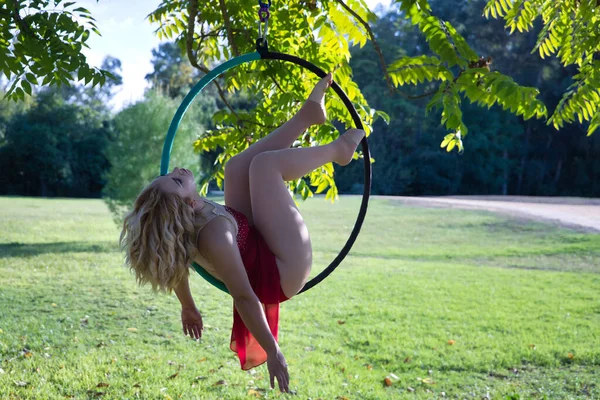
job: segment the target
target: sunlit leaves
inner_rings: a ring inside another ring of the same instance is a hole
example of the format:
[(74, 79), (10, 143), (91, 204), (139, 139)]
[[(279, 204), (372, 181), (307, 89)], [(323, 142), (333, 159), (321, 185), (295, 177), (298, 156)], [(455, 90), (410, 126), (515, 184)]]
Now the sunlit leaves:
[[(482, 67), (482, 60), (451, 24), (436, 17), (433, 13), (426, 0), (402, 0), (401, 9), (412, 24), (417, 25), (429, 44), (436, 56), (403, 57), (390, 65), (389, 72), (395, 86), (409, 84), (416, 85), (425, 82), (440, 81), (440, 85), (427, 105), (427, 112), (434, 108), (442, 109), (441, 122), (453, 133), (447, 134), (440, 146), (451, 152), (455, 147), (461, 153), (463, 149), (462, 138), (469, 132), (462, 120), (461, 101), (461, 94), (466, 96), (470, 101), (489, 108), (496, 103), (510, 111), (527, 119), (533, 117), (541, 118), (547, 116), (546, 108), (537, 97), (539, 93), (535, 88), (521, 87), (509, 77)], [(499, 0), (488, 3), (485, 13), (498, 16), (499, 12), (510, 13), (509, 0)], [(451, 67), (460, 66), (458, 73), (453, 73)]]
[(576, 64), (579, 68), (579, 73), (574, 77), (575, 83), (564, 95), (548, 123), (558, 129), (563, 126), (564, 122), (589, 121), (588, 136), (598, 128), (598, 102), (595, 98), (600, 91), (600, 81), (597, 77), (600, 70), (600, 66), (594, 55), (600, 53), (600, 10), (597, 0), (560, 1), (546, 0), (489, 0), (484, 10), (485, 17), (504, 18), (507, 27), (511, 29), (511, 34), (516, 28), (520, 32), (529, 31), (533, 26), (534, 21), (541, 16), (544, 26), (540, 32), (533, 52), (537, 51), (542, 59), (554, 55), (566, 66)]
[(392, 63), (389, 67), (389, 73), (394, 85), (415, 84), (427, 81), (439, 80), (444, 81), (453, 79), (453, 75), (451, 71), (443, 65), (441, 65), (439, 58), (434, 56), (430, 57), (424, 55), (415, 57), (404, 57)]
[[(222, 188), (224, 164), (232, 157), (242, 151), (254, 142), (265, 136), (292, 117), (308, 96), (318, 79), (313, 73), (288, 63), (262, 60), (238, 66), (215, 80), (227, 92), (237, 92), (252, 99), (253, 111), (247, 113), (225, 107), (213, 115), (215, 129), (200, 136), (194, 143), (194, 150), (198, 153), (222, 148), (214, 173), (201, 181), (202, 195), (206, 194), (207, 182), (213, 179)], [(349, 46), (357, 44), (362, 47), (368, 41), (368, 33), (353, 14), (368, 22), (373, 22), (376, 17), (361, 0), (350, 0), (345, 2), (352, 10), (352, 14), (337, 2), (323, 3), (323, 7), (311, 9), (298, 2), (288, 0), (272, 5), (267, 39), (271, 50), (300, 56), (329, 72), (339, 65), (334, 75), (335, 82), (343, 89), (361, 117), (367, 135), (371, 133), (373, 123), (379, 116), (389, 123), (389, 115), (369, 107), (353, 77), (349, 62), (350, 57)], [(258, 4), (226, 2), (229, 24), (227, 28), (218, 2), (199, 2), (192, 42), (192, 60), (207, 71), (235, 56), (234, 47), (240, 55), (255, 51), (256, 30), (248, 27), (256, 27)], [(158, 26), (156, 32), (161, 37), (174, 39), (182, 49), (187, 49), (189, 14), (187, 1), (165, 0), (148, 16), (148, 20)], [(310, 175), (310, 181), (300, 180), (289, 183), (290, 189), (305, 199), (313, 195), (313, 189), (326, 194), (326, 199), (333, 201), (338, 197), (332, 167), (324, 167)], [(346, 107), (333, 91), (329, 90), (325, 100), (329, 121), (337, 120), (346, 128), (354, 127), (354, 122)], [(329, 143), (341, 133), (329, 122), (322, 126), (310, 128), (307, 136), (298, 145), (307, 146)]]
[(574, 76), (575, 82), (563, 96), (549, 122), (557, 129), (563, 126), (564, 122), (570, 123), (575, 121), (575, 116), (581, 124), (584, 120), (590, 122), (587, 135), (591, 135), (598, 127), (600, 120), (600, 61), (594, 61), (594, 62), (584, 66), (580, 69), (580, 73)]
[(23, 100), (26, 94), (30, 96), (38, 85), (68, 85), (76, 81), (85, 80), (86, 84), (90, 82), (94, 85), (103, 85), (107, 78), (114, 78), (109, 72), (91, 67), (81, 51), (92, 32), (100, 35), (94, 19), (88, 10), (82, 7), (75, 7), (75, 2), (53, 1), (42, 0), (33, 2), (5, 2), (0, 4), (0, 11), (12, 17), (3, 19), (0, 29), (0, 72), (8, 78), (10, 83), (5, 97), (15, 100)]
[(458, 89), (464, 93), (470, 101), (489, 108), (495, 104), (499, 104), (504, 110), (508, 110), (517, 115), (521, 115), (526, 120), (533, 117), (540, 118), (547, 117), (547, 111), (546, 107), (538, 98), (539, 92), (536, 88), (530, 87), (523, 87), (519, 85), (511, 78), (496, 71), (489, 71), (485, 68), (469, 69), (457, 79)]

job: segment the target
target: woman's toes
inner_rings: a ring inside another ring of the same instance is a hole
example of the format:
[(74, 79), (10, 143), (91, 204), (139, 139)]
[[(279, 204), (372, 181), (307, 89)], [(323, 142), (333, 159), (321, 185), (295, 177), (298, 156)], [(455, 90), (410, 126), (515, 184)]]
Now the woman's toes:
[(332, 77), (332, 73), (330, 72), (323, 78), (319, 81), (310, 94), (308, 99), (316, 102), (320, 103), (324, 97), (325, 93), (327, 89), (331, 84), (333, 80)]
[(325, 92), (333, 80), (331, 72), (319, 81), (310, 94), (308, 99), (302, 107), (301, 109), (301, 113), (306, 120), (310, 125), (317, 125), (325, 123), (327, 117), (324, 100)]

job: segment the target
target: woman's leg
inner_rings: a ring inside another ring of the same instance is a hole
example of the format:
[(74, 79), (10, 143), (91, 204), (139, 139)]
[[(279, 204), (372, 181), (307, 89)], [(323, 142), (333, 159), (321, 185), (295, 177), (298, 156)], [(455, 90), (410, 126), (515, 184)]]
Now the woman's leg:
[(310, 275), (312, 261), (312, 247), (308, 231), (303, 219), (287, 189), (284, 180), (294, 180), (303, 176), (325, 164), (333, 161), (341, 165), (346, 165), (351, 161), (355, 150), (365, 134), (363, 130), (351, 129), (332, 143), (323, 146), (262, 152), (254, 158), (250, 167), (250, 181), (251, 203), (255, 225), (276, 257), (280, 274), (282, 290), (290, 298), (301, 290)]
[(308, 99), (298, 112), (288, 121), (269, 134), (250, 146), (239, 154), (231, 158), (225, 165), (225, 204), (245, 214), (250, 224), (253, 225), (253, 220), (249, 182), (249, 167), (254, 157), (262, 152), (289, 148), (300, 135), (311, 126), (324, 123), (326, 119), (326, 114), (324, 104), (324, 95), (332, 80), (330, 73), (315, 86)]

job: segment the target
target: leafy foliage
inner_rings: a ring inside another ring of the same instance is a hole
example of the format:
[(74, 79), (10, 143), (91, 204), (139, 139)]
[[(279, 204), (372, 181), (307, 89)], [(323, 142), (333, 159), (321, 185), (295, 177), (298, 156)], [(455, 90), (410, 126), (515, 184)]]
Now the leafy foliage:
[(90, 66), (81, 51), (92, 32), (100, 34), (95, 24), (95, 20), (85, 7), (76, 7), (76, 1), (48, 0), (16, 0), (0, 2), (0, 72), (12, 82), (5, 95), (13, 100), (24, 99), (26, 93), (30, 95), (41, 79), (41, 85), (60, 85), (83, 80), (87, 84), (91, 82), (93, 86), (106, 84), (106, 78), (116, 79), (110, 72)]
[[(446, 135), (440, 146), (450, 152), (454, 147), (463, 152), (462, 138), (467, 134), (468, 130), (462, 119), (460, 92), (464, 94), (470, 101), (489, 108), (496, 103), (525, 119), (533, 117), (540, 118), (547, 116), (546, 106), (536, 97), (540, 94), (538, 89), (520, 86), (511, 78), (496, 71), (490, 71), (489, 61), (477, 55), (450, 22), (433, 15), (429, 3), (425, 0), (401, 0), (401, 9), (413, 25), (417, 25), (435, 56), (405, 56), (389, 65), (389, 72), (395, 86), (437, 81), (439, 85), (426, 109), (442, 108), (442, 123), (450, 130), (455, 132)], [(459, 67), (456, 75), (452, 72), (451, 67)]]
[[(218, 160), (220, 166), (211, 177), (222, 187), (223, 167), (227, 160), (267, 134), (293, 115), (304, 101), (318, 80), (312, 73), (293, 65), (276, 61), (260, 60), (236, 68), (223, 75), (225, 87), (230, 92), (238, 91), (252, 94), (257, 103), (253, 110), (240, 112), (227, 107), (214, 115), (213, 120), (216, 128), (208, 131), (194, 143), (196, 152), (208, 151), (219, 146), (224, 148)], [(389, 118), (386, 114), (369, 107), (358, 86), (353, 82), (351, 69), (348, 64), (350, 57), (349, 47), (355, 45), (363, 46), (368, 38), (365, 29), (337, 1), (324, 1), (320, 7), (308, 7), (300, 2), (286, 0), (272, 7), (268, 35), (270, 50), (297, 55), (330, 72), (338, 65), (334, 78), (350, 98), (360, 115), (368, 136), (375, 118)], [(223, 61), (255, 50), (256, 33), (247, 27), (256, 27), (258, 6), (254, 3), (226, 2), (227, 20), (217, 2), (197, 2), (197, 16), (201, 16), (202, 24), (196, 24), (192, 35), (188, 36), (190, 21), (187, 1), (164, 1), (147, 18), (158, 26), (157, 31), (158, 37), (173, 39), (192, 56), (191, 62), (206, 71)], [(341, 101), (334, 94), (326, 97), (329, 121), (322, 126), (311, 128), (294, 146), (310, 146), (332, 142), (340, 133), (331, 121), (337, 120), (346, 129), (354, 126), (351, 116)], [(337, 196), (332, 167), (326, 166), (317, 171), (310, 183), (320, 192), (329, 187), (325, 196), (333, 201)], [(351, 1), (347, 3), (357, 15), (367, 21), (375, 21), (376, 17), (363, 2)], [(304, 199), (314, 193), (302, 178), (290, 184), (290, 188), (301, 193)], [(193, 45), (190, 51), (188, 38)]]
[[(117, 133), (115, 140), (108, 145), (106, 155), (112, 167), (105, 177), (107, 183), (103, 191), (104, 199), (112, 213), (116, 223), (122, 220), (123, 212), (130, 208), (133, 201), (142, 189), (158, 175), (159, 171), (157, 162), (161, 157), (165, 133), (177, 108), (177, 102), (169, 98), (154, 92), (149, 92), (146, 99), (129, 106), (121, 111), (116, 116), (114, 120), (115, 129)], [(171, 153), (171, 163), (175, 165), (195, 170), (197, 165), (197, 157), (189, 149), (191, 144), (201, 129), (191, 118), (186, 118), (182, 122)]]
[(511, 28), (511, 34), (516, 28), (521, 32), (528, 31), (533, 28), (535, 20), (541, 16), (544, 24), (533, 51), (537, 50), (542, 58), (555, 54), (564, 66), (575, 65), (579, 68), (579, 74), (575, 75), (573, 85), (566, 91), (548, 123), (559, 129), (566, 122), (573, 122), (576, 116), (580, 123), (589, 122), (588, 135), (592, 134), (600, 124), (600, 61), (594, 59), (594, 54), (600, 53), (600, 5), (597, 0), (557, 1), (549, 0), (490, 0), (483, 11), (486, 18), (504, 18), (507, 27)]
[(109, 168), (109, 164), (103, 153), (111, 137), (112, 132), (109, 124), (103, 121), (100, 114), (88, 106), (68, 103), (57, 88), (48, 88), (38, 93), (30, 109), (13, 114), (6, 123), (4, 142), (0, 149), (0, 194), (18, 194), (30, 196), (57, 196), (98, 197), (105, 183), (102, 175)]

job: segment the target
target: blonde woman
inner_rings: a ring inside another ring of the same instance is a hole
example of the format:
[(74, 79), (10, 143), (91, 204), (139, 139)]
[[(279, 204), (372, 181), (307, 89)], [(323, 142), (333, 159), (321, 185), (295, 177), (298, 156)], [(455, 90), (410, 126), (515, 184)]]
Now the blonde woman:
[(203, 329), (202, 318), (191, 295), (188, 281), (190, 264), (195, 261), (226, 286), (233, 299), (234, 317), (230, 348), (237, 353), (242, 369), (246, 370), (267, 362), (272, 389), (276, 377), (281, 392), (289, 392), (289, 376), (285, 358), (278, 345), (279, 304), (293, 297), (303, 288), (311, 272), (312, 250), (308, 230), (286, 187), (285, 181), (295, 180), (330, 162), (347, 165), (365, 134), (363, 130), (351, 129), (329, 144), (307, 148), (289, 148), (309, 126), (325, 123), (324, 94), (333, 81), (331, 72), (318, 83), (305, 103), (293, 118), (227, 162), (225, 166), (225, 206), (199, 196), (192, 171), (175, 167), (172, 172), (157, 178), (143, 190), (135, 201), (133, 210), (126, 216), (120, 238), (121, 248), (126, 251), (126, 261), (140, 284), (150, 283), (155, 291), (170, 293), (174, 290), (182, 306), (183, 333), (199, 340)]

